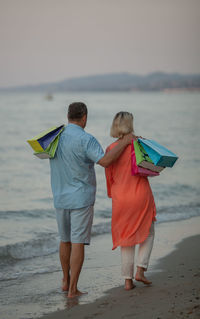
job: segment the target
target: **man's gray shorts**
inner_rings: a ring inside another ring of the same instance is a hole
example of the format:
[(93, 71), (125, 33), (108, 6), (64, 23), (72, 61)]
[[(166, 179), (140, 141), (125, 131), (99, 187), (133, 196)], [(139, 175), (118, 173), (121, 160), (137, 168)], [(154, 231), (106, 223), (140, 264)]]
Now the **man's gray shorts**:
[(60, 238), (62, 242), (81, 243), (86, 244), (90, 244), (91, 231), (93, 219), (93, 206), (88, 206), (83, 208), (77, 209), (56, 209), (56, 216)]

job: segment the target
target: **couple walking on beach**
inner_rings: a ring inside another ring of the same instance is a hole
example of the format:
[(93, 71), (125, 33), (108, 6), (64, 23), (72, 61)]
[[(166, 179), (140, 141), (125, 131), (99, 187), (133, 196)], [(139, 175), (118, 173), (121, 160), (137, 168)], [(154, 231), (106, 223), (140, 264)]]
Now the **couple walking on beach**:
[[(108, 196), (112, 198), (112, 229), (113, 249), (119, 246), (121, 250), (122, 274), (125, 280), (125, 290), (134, 289), (133, 278), (146, 284), (150, 284), (143, 272), (147, 270), (154, 239), (154, 225), (156, 210), (153, 196), (147, 177), (131, 176), (131, 142), (138, 138), (134, 135), (133, 124), (133, 114), (126, 112), (120, 112), (115, 115), (111, 128), (111, 136), (118, 139), (108, 147), (105, 154), (98, 140), (84, 130), (87, 122), (87, 106), (81, 102), (69, 104), (68, 111), (68, 123), (61, 135), (55, 158), (50, 160), (51, 174), (51, 183), (60, 240), (60, 260), (63, 272), (62, 290), (68, 292), (68, 297), (72, 298), (82, 294), (77, 287), (79, 277), (84, 259), (84, 245), (89, 245), (90, 241), (96, 189), (96, 180), (94, 166), (95, 162), (105, 168)], [(136, 244), (140, 244), (137, 259), (137, 270), (134, 277), (134, 257)]]

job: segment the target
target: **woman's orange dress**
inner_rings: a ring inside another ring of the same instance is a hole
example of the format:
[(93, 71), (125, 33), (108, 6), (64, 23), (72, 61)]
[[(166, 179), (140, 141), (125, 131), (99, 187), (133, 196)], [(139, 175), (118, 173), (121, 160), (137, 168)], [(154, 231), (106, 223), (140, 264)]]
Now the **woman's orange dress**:
[[(151, 188), (147, 177), (133, 176), (131, 174), (131, 145), (128, 145), (120, 157), (106, 169), (107, 190), (108, 196), (112, 198), (112, 231), (113, 249), (117, 248), (117, 246), (133, 246), (143, 242), (148, 236), (152, 221), (156, 221), (156, 209)], [(107, 151), (111, 150), (118, 143), (114, 141), (107, 149)]]

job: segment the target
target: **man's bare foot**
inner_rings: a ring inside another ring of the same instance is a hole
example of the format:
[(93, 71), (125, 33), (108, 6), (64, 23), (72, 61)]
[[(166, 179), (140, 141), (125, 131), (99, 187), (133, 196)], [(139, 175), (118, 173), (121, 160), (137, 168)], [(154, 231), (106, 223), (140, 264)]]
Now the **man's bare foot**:
[(84, 294), (87, 294), (87, 292), (82, 292), (78, 290), (74, 291), (70, 292), (69, 290), (67, 297), (70, 298), (78, 297)]
[(125, 290), (130, 290), (134, 288), (135, 288), (135, 284), (134, 286), (133, 281), (132, 279), (125, 279)]
[(68, 280), (64, 280), (63, 278), (62, 283), (62, 291), (68, 291), (69, 289), (69, 281)]
[(138, 281), (142, 282), (147, 285), (151, 285), (153, 283), (147, 279), (144, 275), (140, 275), (136, 274), (135, 276), (135, 280)]

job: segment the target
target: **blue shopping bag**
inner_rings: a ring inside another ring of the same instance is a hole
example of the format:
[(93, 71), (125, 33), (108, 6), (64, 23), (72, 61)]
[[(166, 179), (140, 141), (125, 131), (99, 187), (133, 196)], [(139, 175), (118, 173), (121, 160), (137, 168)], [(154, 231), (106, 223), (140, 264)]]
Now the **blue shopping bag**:
[(155, 165), (158, 165), (164, 167), (173, 167), (174, 164), (178, 158), (177, 155), (155, 141), (153, 140), (143, 139), (139, 138), (138, 140), (139, 142), (143, 147)]

